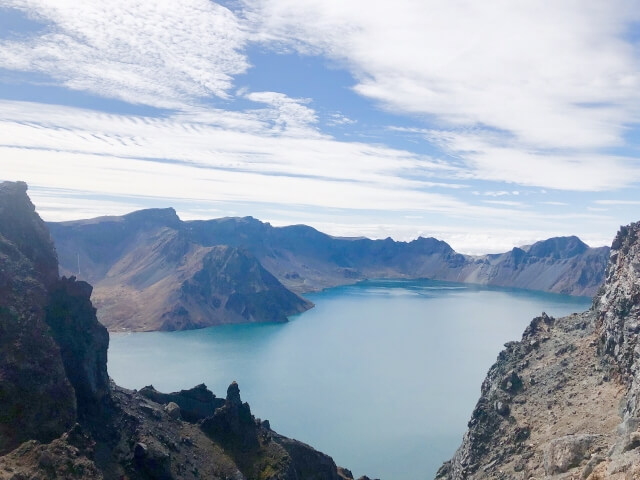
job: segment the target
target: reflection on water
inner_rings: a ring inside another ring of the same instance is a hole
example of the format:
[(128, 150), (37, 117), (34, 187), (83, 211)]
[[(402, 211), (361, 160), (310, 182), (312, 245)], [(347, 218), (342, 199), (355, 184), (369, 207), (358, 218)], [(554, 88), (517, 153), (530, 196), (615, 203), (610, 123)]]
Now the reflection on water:
[(432, 478), (442, 461), (450, 457), (460, 442), (485, 375), (506, 341), (517, 339), (531, 319), (543, 311), (558, 316), (587, 309), (591, 299), (509, 289), (489, 288), (443, 282), (403, 280), (399, 281), (371, 281), (307, 295), (317, 306), (286, 324), (235, 325), (185, 332), (158, 332), (111, 336), (108, 371), (118, 384), (134, 389), (151, 383), (160, 390), (173, 391), (205, 382), (218, 396), (223, 396), (230, 381), (238, 380), (244, 400), (250, 402), (254, 415), (269, 419), (273, 428), (281, 433), (301, 440), (331, 455), (338, 464), (350, 468), (357, 477), (364, 474), (385, 479), (410, 480)]

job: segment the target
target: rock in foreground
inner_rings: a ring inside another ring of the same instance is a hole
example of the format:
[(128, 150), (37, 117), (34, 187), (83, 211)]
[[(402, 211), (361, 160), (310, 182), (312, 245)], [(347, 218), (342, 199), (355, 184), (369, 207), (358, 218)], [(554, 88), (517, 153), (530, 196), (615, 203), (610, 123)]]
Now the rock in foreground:
[(442, 479), (521, 479), (540, 478), (597, 480), (606, 478), (623, 480), (640, 478), (640, 351), (637, 344), (640, 331), (640, 222), (621, 229), (613, 243), (605, 283), (596, 296), (591, 310), (559, 319), (543, 315), (533, 320), (520, 341), (508, 343), (484, 381), (480, 398), (473, 413), (461, 446), (450, 461), (444, 464), (436, 477)]

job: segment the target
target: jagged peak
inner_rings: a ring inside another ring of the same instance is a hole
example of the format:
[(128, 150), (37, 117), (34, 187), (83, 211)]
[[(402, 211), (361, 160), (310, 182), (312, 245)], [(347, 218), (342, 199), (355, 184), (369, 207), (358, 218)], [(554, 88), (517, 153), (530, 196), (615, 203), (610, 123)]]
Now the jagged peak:
[(22, 181), (5, 181), (0, 184), (0, 195), (19, 195), (26, 194), (28, 187), (27, 183)]
[(226, 399), (227, 403), (234, 405), (238, 405), (242, 404), (239, 387), (236, 381), (233, 381), (229, 386), (227, 390), (227, 394)]
[(414, 240), (410, 242), (411, 244), (422, 245), (437, 245), (446, 249), (453, 250), (453, 249), (446, 241), (440, 240), (434, 237), (427, 237), (419, 236)]
[(20, 181), (16, 182), (0, 182), (0, 234), (15, 245), (25, 256), (31, 260), (45, 285), (49, 285), (58, 278), (58, 262), (56, 252), (47, 227), (36, 212), (35, 207), (27, 195), (28, 186), (25, 182)]

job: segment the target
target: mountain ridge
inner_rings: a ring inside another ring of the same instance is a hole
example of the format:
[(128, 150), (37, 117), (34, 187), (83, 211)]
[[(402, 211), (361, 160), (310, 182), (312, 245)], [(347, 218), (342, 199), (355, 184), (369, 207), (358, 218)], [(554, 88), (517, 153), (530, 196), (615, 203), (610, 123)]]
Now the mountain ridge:
[[(306, 293), (374, 278), (419, 278), (546, 291), (574, 295), (593, 295), (602, 281), (609, 251), (608, 247), (590, 248), (576, 237), (555, 237), (504, 253), (475, 256), (459, 254), (446, 242), (430, 237), (420, 237), (409, 242), (398, 242), (391, 239), (335, 238), (306, 225), (275, 227), (251, 217), (229, 217), (207, 220), (181, 221), (173, 208), (141, 210), (124, 215), (48, 224), (59, 254), (61, 273), (74, 276), (94, 284), (94, 301), (98, 307), (100, 319), (112, 330), (174, 330), (250, 321), (286, 321), (287, 317), (310, 308), (312, 304), (299, 296)], [(231, 278), (228, 272), (219, 272), (226, 264), (220, 259), (203, 263), (205, 258), (222, 254), (221, 245), (233, 249), (233, 255), (246, 269), (234, 269), (235, 287), (221, 294), (222, 284), (211, 279)], [(199, 291), (199, 300), (183, 298), (194, 284), (195, 275), (209, 276), (209, 292)], [(245, 291), (239, 307), (237, 292), (246, 283), (253, 284), (253, 291)], [(227, 309), (228, 295), (234, 295)]]

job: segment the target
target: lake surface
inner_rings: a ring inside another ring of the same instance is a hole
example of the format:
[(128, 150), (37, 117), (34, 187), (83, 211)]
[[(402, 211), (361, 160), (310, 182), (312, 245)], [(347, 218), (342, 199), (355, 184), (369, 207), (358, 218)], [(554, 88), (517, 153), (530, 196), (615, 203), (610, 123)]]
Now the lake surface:
[(248, 401), (255, 416), (270, 420), (273, 430), (305, 442), (332, 456), (337, 464), (351, 469), (356, 478), (363, 474), (388, 480), (432, 479), (443, 461), (450, 458), (459, 444), (479, 394), (482, 381), (506, 341), (518, 340), (529, 321), (543, 311), (555, 316), (587, 310), (591, 299), (509, 289), (489, 288), (443, 282), (423, 280), (417, 281), (371, 281), (307, 295), (317, 306), (283, 324), (234, 325), (184, 332), (160, 332), (111, 335), (108, 366), (110, 375), (121, 386), (138, 389), (149, 384), (166, 393), (204, 382), (218, 397), (224, 397), (230, 381), (238, 380), (243, 400)]

